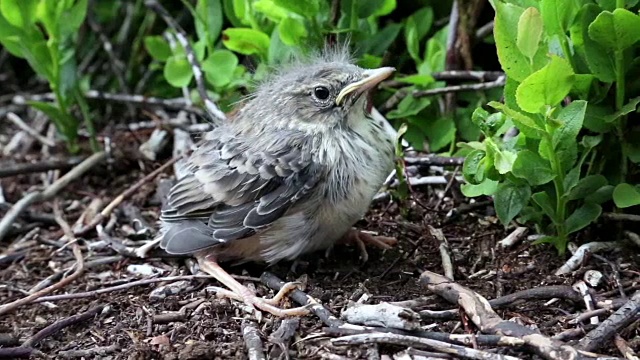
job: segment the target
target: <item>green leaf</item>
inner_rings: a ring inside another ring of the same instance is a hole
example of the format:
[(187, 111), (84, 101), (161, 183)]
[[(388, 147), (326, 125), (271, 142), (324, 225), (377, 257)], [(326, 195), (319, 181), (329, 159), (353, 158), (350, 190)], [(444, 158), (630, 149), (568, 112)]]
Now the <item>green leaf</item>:
[(221, 0), (198, 0), (195, 9), (196, 17), (195, 26), (199, 39), (206, 39), (208, 46), (213, 47), (221, 32), (224, 20), (223, 15), (223, 10)]
[(589, 26), (588, 33), (591, 38), (602, 45), (608, 48), (619, 51), (623, 50), (631, 46), (635, 43), (640, 40), (640, 17), (628, 10), (619, 8), (611, 12), (607, 11), (601, 12)]
[(502, 224), (506, 226), (512, 219), (516, 217), (528, 202), (531, 195), (531, 188), (527, 185), (518, 185), (510, 182), (500, 183), (494, 197), (494, 205), (496, 213)]
[(542, 19), (539, 11), (534, 7), (530, 7), (525, 10), (520, 17), (518, 24), (517, 40), (516, 44), (521, 53), (530, 59), (533, 59), (538, 50), (543, 28), (542, 27)]
[(284, 44), (280, 36), (278, 26), (273, 31), (271, 35), (269, 51), (268, 56), (268, 64), (276, 64), (285, 62), (290, 59), (294, 52), (293, 48)]
[(489, 196), (493, 195), (496, 191), (498, 187), (498, 182), (490, 179), (485, 179), (482, 183), (478, 184), (468, 184), (466, 183), (461, 185), (460, 189), (464, 196), (469, 197), (475, 197), (484, 195)]
[(571, 28), (571, 39), (577, 52), (584, 58), (590, 71), (601, 81), (610, 83), (615, 81), (615, 63), (614, 54), (605, 47), (592, 39), (589, 35), (589, 26), (601, 12), (600, 8), (594, 4), (586, 4), (583, 8), (578, 16), (578, 20), (575, 25)]
[(0, 0), (0, 11), (6, 20), (12, 25), (25, 30), (35, 22), (38, 0)]
[(557, 147), (554, 148), (550, 142), (544, 137), (540, 142), (538, 152), (542, 157), (548, 160), (552, 158), (555, 154), (560, 162), (560, 169), (555, 171), (563, 172), (568, 169), (572, 168), (577, 159), (577, 143), (574, 141), (563, 142), (559, 143)]
[(508, 77), (520, 82), (532, 73), (543, 66), (546, 61), (544, 47), (540, 47), (534, 56), (532, 61), (520, 51), (517, 44), (518, 24), (524, 9), (521, 7), (501, 2), (495, 2), (496, 14), (494, 28), (494, 36), (497, 48), (498, 57), (501, 65)]
[(551, 199), (547, 192), (543, 191), (532, 195), (531, 198), (542, 210), (554, 223), (557, 223), (557, 216), (554, 203)]
[(627, 183), (621, 183), (616, 186), (613, 192), (613, 198), (615, 205), (619, 208), (624, 208), (633, 206), (640, 205), (640, 191), (634, 186)]
[(610, 185), (605, 185), (594, 192), (588, 195), (585, 199), (586, 203), (587, 202), (598, 204), (602, 204), (611, 200), (613, 195), (614, 186)]
[(64, 11), (60, 19), (64, 19), (64, 21), (60, 21), (60, 37), (65, 38), (77, 32), (83, 24), (86, 17), (88, 5), (88, 0), (79, 0), (72, 6)]
[(233, 52), (226, 50), (216, 50), (201, 64), (206, 77), (209, 82), (216, 87), (221, 87), (230, 83), (233, 78), (235, 69), (238, 65), (238, 58)]
[(518, 153), (515, 162), (514, 162), (512, 171), (515, 176), (525, 179), (529, 184), (533, 186), (545, 184), (554, 179), (556, 175), (554, 174), (548, 161), (544, 159), (534, 152), (527, 150), (523, 150)]
[(487, 105), (501, 111), (511, 118), (517, 126), (519, 130), (523, 132), (527, 136), (535, 139), (539, 139), (543, 136), (545, 131), (543, 127), (536, 123), (534, 119), (529, 116), (518, 111), (512, 109), (501, 103), (494, 101), (487, 103)]
[(431, 104), (431, 98), (425, 97), (415, 98), (411, 96), (406, 96), (401, 100), (396, 109), (393, 110), (386, 114), (387, 119), (405, 118), (417, 114)]
[(274, 22), (278, 23), (289, 16), (295, 14), (285, 9), (276, 5), (275, 5), (273, 0), (257, 0), (253, 5), (253, 10), (260, 13), (264, 14), (268, 19)]
[(418, 74), (414, 75), (411, 75), (403, 77), (396, 77), (395, 80), (399, 82), (407, 83), (416, 85), (425, 86), (429, 85), (435, 82), (434, 78), (430, 75), (426, 74)]
[(144, 44), (147, 51), (153, 59), (161, 62), (165, 62), (172, 54), (171, 49), (169, 45), (162, 36), (148, 36), (144, 38)]
[(581, 171), (581, 166), (579, 163), (578, 165), (572, 168), (567, 174), (564, 179), (564, 184), (563, 182), (564, 188), (565, 194), (566, 194), (573, 190), (578, 183), (580, 179)]
[(320, 5), (318, 0), (274, 0), (274, 3), (278, 6), (303, 16), (303, 17), (310, 18), (314, 17), (318, 13), (320, 9)]
[(565, 36), (565, 35), (572, 23), (579, 9), (575, 1), (573, 0), (540, 0), (540, 9), (546, 32), (551, 35)]
[(300, 44), (301, 41), (308, 36), (307, 30), (303, 22), (295, 18), (291, 17), (288, 17), (282, 20), (278, 26), (280, 36), (283, 42), (287, 45), (292, 46)]
[(505, 114), (501, 113), (496, 113), (490, 114), (485, 110), (481, 108), (476, 108), (472, 115), (471, 119), (474, 124), (479, 127), (482, 132), (488, 137), (494, 136), (498, 130), (502, 127), (506, 120)]
[(613, 128), (612, 124), (606, 122), (605, 119), (608, 115), (609, 117), (613, 111), (610, 107), (601, 105), (595, 105), (589, 102), (587, 109), (583, 125), (588, 130), (599, 133), (607, 133)]
[(244, 10), (245, 12), (244, 4), (244, 0), (239, 0), (239, 4), (236, 5), (236, 0), (222, 0), (223, 9), (225, 17), (229, 20), (233, 27), (241, 27), (245, 25), (244, 20)]
[(433, 23), (433, 9), (427, 6), (422, 8), (407, 18), (404, 30), (404, 35), (407, 46), (407, 50), (416, 63), (420, 63), (422, 59), (420, 57), (420, 43), (424, 37), (429, 31)]
[(581, 144), (586, 150), (589, 150), (594, 148), (601, 143), (603, 138), (602, 135), (598, 135), (592, 136), (586, 135), (582, 137)]
[(525, 111), (532, 113), (540, 113), (545, 105), (551, 106), (555, 106), (567, 96), (573, 85), (574, 79), (574, 73), (569, 63), (563, 58), (552, 55), (551, 60), (546, 66), (527, 77), (518, 87), (516, 93), (516, 98), (519, 106)]
[(422, 123), (421, 127), (427, 136), (429, 143), (430, 150), (434, 152), (438, 152), (446, 146), (450, 144), (455, 138), (455, 133), (456, 131), (454, 121), (450, 118), (443, 117), (433, 121), (420, 122)]
[(8, 52), (17, 57), (23, 58), (26, 56), (23, 51), (24, 46), (22, 40), (23, 33), (21, 29), (16, 27), (12, 25), (2, 16), (0, 16), (0, 43), (6, 48)]
[(360, 51), (363, 53), (367, 53), (373, 55), (382, 56), (389, 47), (396, 39), (402, 29), (403, 25), (396, 23), (391, 23), (372, 36), (368, 37), (360, 43)]
[(170, 84), (175, 87), (183, 87), (188, 85), (191, 81), (193, 74), (191, 67), (185, 55), (180, 54), (178, 55), (174, 55), (167, 59), (167, 61), (164, 67), (164, 76), (167, 81)]
[(577, 185), (572, 189), (568, 196), (568, 200), (576, 200), (585, 198), (595, 192), (599, 189), (607, 185), (607, 180), (604, 176), (600, 175), (589, 175), (579, 181)]
[(556, 119), (561, 124), (559, 128), (554, 131), (553, 136), (553, 145), (556, 149), (561, 142), (575, 142), (578, 134), (582, 128), (583, 123), (587, 106), (587, 102), (582, 100), (576, 100), (560, 110)]
[(515, 152), (505, 150), (501, 150), (494, 153), (494, 165), (496, 169), (499, 173), (503, 175), (508, 173), (512, 171), (513, 166), (517, 156)]
[(68, 113), (63, 112), (57, 107), (49, 103), (33, 101), (26, 102), (30, 105), (46, 114), (54, 123), (58, 131), (67, 142), (74, 142), (77, 137), (78, 121)]
[(573, 233), (580, 230), (584, 228), (597, 219), (600, 215), (602, 211), (601, 206), (596, 204), (590, 203), (585, 203), (585, 204), (572, 213), (566, 220), (565, 223), (566, 230), (568, 234)]
[(262, 32), (261, 31), (247, 28), (229, 28), (225, 30), (224, 29), (222, 39), (224, 44), (228, 49), (244, 55), (252, 55), (256, 54), (266, 59), (270, 42), (269, 36)]
[(640, 103), (640, 97), (637, 97), (632, 99), (619, 110), (612, 114), (608, 115), (604, 117), (604, 121), (608, 123), (612, 123), (620, 117), (635, 111)]
[[(484, 165), (482, 161), (486, 157), (486, 152), (481, 150), (473, 150), (466, 156), (463, 164), (462, 171), (464, 179), (471, 184), (478, 185), (484, 181)], [(481, 174), (479, 178), (477, 174)]]

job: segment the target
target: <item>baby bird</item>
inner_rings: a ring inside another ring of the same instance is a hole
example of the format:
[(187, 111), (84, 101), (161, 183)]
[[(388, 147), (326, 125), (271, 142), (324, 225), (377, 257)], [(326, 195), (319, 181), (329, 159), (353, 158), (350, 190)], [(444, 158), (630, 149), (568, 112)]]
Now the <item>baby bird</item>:
[(160, 247), (170, 254), (194, 254), (202, 270), (210, 274), (232, 291), (225, 294), (245, 302), (249, 306), (280, 316), (307, 314), (306, 308), (283, 309), (276, 305), (292, 286), (286, 286), (272, 300), (258, 297), (219, 266), (218, 261), (250, 261), (274, 263), (280, 260), (292, 260), (306, 253), (329, 248), (338, 241), (355, 242), (364, 250), (363, 241), (386, 249), (395, 243), (395, 239), (361, 233), (351, 227), (367, 212), (373, 198), (393, 168), (395, 131), (382, 115), (372, 107), (370, 91), (394, 72), (394, 68), (363, 69), (353, 64), (344, 50), (325, 51), (322, 55), (287, 67), (266, 80), (231, 119), (205, 135), (188, 160), (187, 173), (171, 190), (161, 214)]

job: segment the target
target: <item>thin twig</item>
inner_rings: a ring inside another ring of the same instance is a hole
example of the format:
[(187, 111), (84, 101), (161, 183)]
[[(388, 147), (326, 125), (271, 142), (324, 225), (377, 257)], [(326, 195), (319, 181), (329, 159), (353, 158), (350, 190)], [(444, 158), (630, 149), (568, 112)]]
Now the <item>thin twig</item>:
[(22, 298), (7, 304), (0, 306), (0, 316), (14, 310), (19, 307), (31, 303), (56, 290), (64, 288), (68, 284), (74, 281), (82, 275), (85, 269), (83, 256), (79, 246), (75, 240), (70, 227), (66, 221), (62, 218), (62, 214), (57, 204), (53, 207), (56, 213), (56, 219), (68, 238), (71, 245), (74, 256), (76, 260), (76, 269), (72, 274), (55, 284)]
[(377, 343), (381, 343), (406, 346), (411, 347), (418, 347), (431, 349), (440, 352), (460, 356), (465, 358), (493, 360), (520, 360), (519, 358), (507, 355), (493, 354), (485, 351), (477, 350), (458, 345), (451, 344), (435, 340), (410, 336), (387, 333), (376, 333), (372, 334), (367, 334), (349, 335), (331, 340), (331, 344), (339, 346), (354, 345)]
[(422, 97), (431, 96), (443, 94), (470, 91), (482, 91), (504, 86), (506, 79), (504, 75), (493, 81), (474, 84), (470, 84), (454, 85), (440, 88), (424, 90), (415, 90), (410, 93), (408, 89), (400, 89), (387, 100), (380, 108), (380, 112), (386, 112), (394, 108), (405, 96)]
[(583, 350), (588, 351), (594, 351), (606, 345), (613, 336), (622, 329), (634, 322), (640, 320), (640, 290), (623, 306), (615, 312), (608, 318), (601, 323), (597, 328), (589, 332), (584, 338), (580, 340), (578, 347)]
[(9, 177), (19, 175), (23, 175), (40, 172), (44, 172), (52, 170), (64, 170), (77, 165), (84, 160), (84, 157), (70, 157), (72, 158), (57, 160), (47, 160), (34, 163), (3, 164), (0, 164), (0, 178)]
[(179, 156), (168, 161), (158, 168), (141, 179), (115, 198), (98, 214), (86, 225), (78, 230), (74, 231), (74, 235), (79, 236), (86, 234), (93, 229), (111, 214), (112, 211), (117, 207), (126, 199), (138, 191), (140, 187), (154, 179), (154, 178), (180, 159)]
[(6, 118), (19, 128), (27, 133), (35, 139), (46, 146), (54, 147), (56, 143), (47, 138), (43, 136), (34, 129), (26, 124), (19, 116), (12, 112), (6, 113)]
[(28, 339), (22, 344), (22, 347), (30, 347), (34, 346), (47, 337), (63, 329), (72, 325), (80, 323), (90, 319), (103, 310), (104, 305), (99, 305), (94, 307), (83, 313), (74, 315), (57, 321), (50, 325), (44, 328)]
[(263, 345), (259, 335), (258, 330), (254, 323), (250, 321), (244, 320), (241, 327), (244, 340), (245, 346), (247, 350), (247, 356), (249, 360), (265, 360), (266, 358), (264, 352)]
[(48, 301), (50, 302), (64, 300), (94, 297), (101, 294), (117, 291), (129, 289), (136, 286), (140, 286), (160, 282), (167, 282), (183, 280), (202, 279), (213, 279), (213, 277), (206, 275), (185, 275), (183, 276), (173, 276), (139, 280), (124, 284), (94, 290), (85, 292), (56, 295), (42, 297), (33, 302), (37, 302), (36, 303)]
[(189, 42), (185, 31), (170, 15), (162, 5), (156, 0), (146, 0), (145, 5), (160, 15), (169, 26), (174, 29), (176, 33), (175, 36), (185, 50), (186, 55), (193, 72), (199, 94), (212, 120), (218, 124), (226, 120), (226, 116), (208, 96), (202, 69), (193, 49)]
[(29, 193), (16, 203), (5, 215), (0, 222), (0, 241), (5, 237), (14, 222), (25, 209), (32, 204), (48, 200), (55, 196), (58, 192), (70, 183), (80, 177), (90, 169), (107, 158), (106, 152), (102, 151), (94, 154), (79, 164), (44, 190), (42, 192), (36, 191)]
[(454, 281), (454, 276), (453, 263), (448, 242), (441, 229), (437, 229), (430, 225), (428, 225), (428, 229), (431, 235), (437, 239), (439, 243), (439, 250), (441, 257), (442, 264), (445, 276)]

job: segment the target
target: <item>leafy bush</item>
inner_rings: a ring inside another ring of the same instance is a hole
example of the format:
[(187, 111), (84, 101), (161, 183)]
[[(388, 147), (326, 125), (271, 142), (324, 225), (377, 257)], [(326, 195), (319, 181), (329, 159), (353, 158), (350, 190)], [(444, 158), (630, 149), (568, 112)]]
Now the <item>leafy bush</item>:
[(79, 120), (71, 113), (71, 106), (79, 105), (87, 127), (92, 136), (92, 146), (96, 151), (98, 147), (86, 102), (81, 89), (75, 53), (77, 32), (85, 20), (87, 9), (87, 0), (0, 0), (0, 43), (14, 56), (25, 59), (36, 73), (47, 80), (56, 100), (55, 104), (38, 101), (28, 102), (34, 107), (46, 113), (54, 122), (59, 132), (65, 139), (71, 152), (79, 151), (77, 140)]
[[(497, 0), (492, 2), (496, 12), (494, 35), (500, 62), (507, 76), (503, 103), (489, 102), (487, 108), (478, 108), (471, 117), (484, 133), (484, 141), (465, 144), (473, 150), (466, 157), (463, 172), (468, 184), (462, 188), (467, 195), (493, 195), (497, 215), (505, 225), (518, 216), (521, 222), (534, 222), (542, 233), (552, 234), (540, 240), (555, 245), (559, 252), (564, 252), (568, 235), (584, 228), (600, 216), (603, 204), (612, 199), (619, 208), (640, 204), (640, 189), (628, 183), (637, 173), (637, 165), (640, 161), (640, 133), (629, 122), (638, 120), (636, 108), (640, 101), (637, 75), (640, 70), (640, 19), (637, 0), (598, 1), (520, 0)], [(506, 132), (514, 126), (519, 132), (515, 137)]]

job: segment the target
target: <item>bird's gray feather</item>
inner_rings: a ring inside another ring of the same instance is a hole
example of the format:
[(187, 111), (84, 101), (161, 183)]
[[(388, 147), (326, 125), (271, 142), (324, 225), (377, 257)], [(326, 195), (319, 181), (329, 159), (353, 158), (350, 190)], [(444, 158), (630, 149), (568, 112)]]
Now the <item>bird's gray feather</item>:
[(223, 126), (210, 133), (188, 160), (189, 175), (180, 180), (171, 190), (167, 204), (162, 210), (161, 219), (169, 230), (165, 232), (161, 245), (168, 252), (185, 254), (218, 244), (250, 236), (282, 217), (293, 204), (302, 199), (314, 188), (320, 179), (321, 167), (312, 162), (302, 136), (293, 131), (276, 136), (269, 144), (258, 141), (249, 142), (240, 134), (229, 135), (231, 129)]

